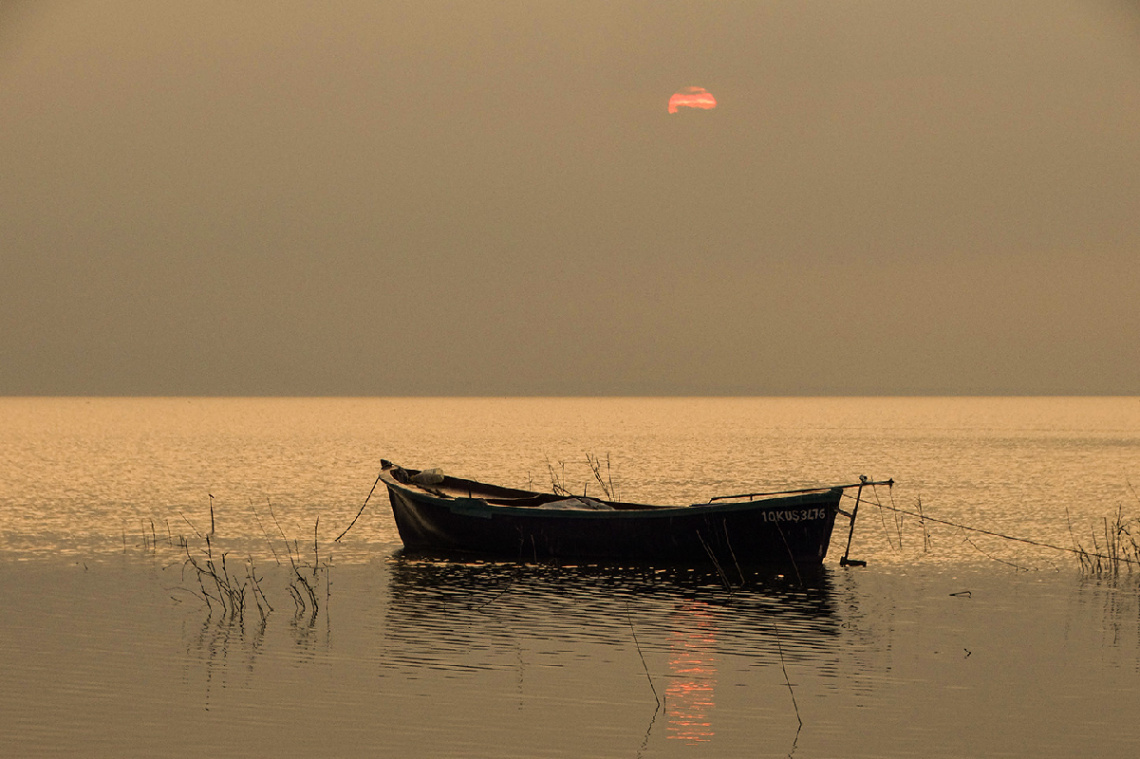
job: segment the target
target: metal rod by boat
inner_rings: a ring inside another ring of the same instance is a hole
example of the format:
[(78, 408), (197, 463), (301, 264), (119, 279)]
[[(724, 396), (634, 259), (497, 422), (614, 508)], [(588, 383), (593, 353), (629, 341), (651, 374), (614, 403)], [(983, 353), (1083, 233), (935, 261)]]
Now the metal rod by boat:
[(457, 553), (512, 560), (558, 559), (674, 563), (716, 563), (741, 566), (770, 565), (819, 566), (827, 554), (836, 516), (842, 513), (840, 503), (845, 489), (881, 484), (890, 486), (894, 481), (871, 482), (864, 478), (858, 483), (775, 493), (749, 493), (716, 497), (705, 503), (682, 506), (648, 505), (514, 489), (446, 475), (438, 470), (407, 469), (384, 459), (380, 478), (387, 488), (397, 528), (406, 549), (413, 552)]

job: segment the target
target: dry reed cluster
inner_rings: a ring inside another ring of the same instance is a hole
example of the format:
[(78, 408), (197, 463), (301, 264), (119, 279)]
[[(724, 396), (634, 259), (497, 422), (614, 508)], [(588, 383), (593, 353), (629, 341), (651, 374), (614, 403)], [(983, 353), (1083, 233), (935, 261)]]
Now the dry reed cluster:
[[(608, 452), (603, 460), (600, 456), (586, 452), (585, 461), (592, 479), (601, 490), (605, 498), (609, 500), (618, 500), (617, 488), (613, 481), (610, 456)], [(552, 492), (558, 495), (569, 497), (574, 497), (575, 493), (571, 491), (566, 482), (566, 462), (558, 461), (557, 468), (548, 460), (546, 463)], [(582, 485), (582, 497), (586, 497), (590, 481), (588, 480)]]
[(1086, 548), (1075, 536), (1073, 538), (1075, 549), (1082, 571), (1090, 574), (1114, 576), (1140, 571), (1140, 545), (1135, 537), (1140, 531), (1140, 518), (1125, 516), (1123, 508), (1118, 506), (1116, 513), (1112, 518), (1104, 517), (1099, 528), (1091, 533), (1091, 550)]
[[(247, 607), (255, 606), (263, 623), (275, 609), (263, 589), (264, 578), (260, 576), (252, 553), (235, 561), (231, 551), (221, 550), (216, 534), (213, 496), (210, 496), (210, 531), (204, 534), (180, 512), (183, 520), (194, 533), (191, 537), (181, 534), (174, 535), (167, 520), (165, 538), (158, 538), (153, 519), (144, 523), (141, 531), (142, 549), (155, 555), (163, 545), (180, 551), (183, 582), (190, 581), (197, 588), (181, 586), (173, 589), (192, 594), (204, 603), (210, 615), (220, 611), (219, 621), (243, 626)], [(307, 548), (303, 551), (299, 540), (287, 537), (269, 501), (266, 508), (279, 537), (271, 536), (251, 502), (251, 509), (277, 565), (288, 570), (286, 590), (294, 604), (294, 621), (314, 622), (320, 608), (320, 586), (324, 580), (326, 603), (329, 596), (329, 573), (332, 556), (321, 556), (318, 536), (319, 516), (314, 524), (311, 556)], [(123, 528), (123, 547), (127, 549), (126, 527)], [(283, 545), (284, 551), (278, 551), (277, 544)]]

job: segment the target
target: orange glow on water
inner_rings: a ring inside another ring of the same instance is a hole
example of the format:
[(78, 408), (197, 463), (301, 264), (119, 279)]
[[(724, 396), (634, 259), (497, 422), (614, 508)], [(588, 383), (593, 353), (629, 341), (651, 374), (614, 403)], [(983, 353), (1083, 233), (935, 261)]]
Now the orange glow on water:
[(685, 87), (671, 96), (668, 106), (668, 112), (673, 115), (681, 108), (691, 108), (707, 110), (716, 108), (717, 102), (714, 96), (704, 88), (698, 87)]
[(670, 681), (665, 698), (669, 706), (669, 724), (668, 739), (694, 744), (712, 741), (714, 734), (711, 714), (715, 706), (715, 692), (717, 676), (717, 666), (715, 653), (716, 635), (712, 613), (704, 603), (690, 600), (678, 608), (676, 617), (679, 628), (670, 635)]

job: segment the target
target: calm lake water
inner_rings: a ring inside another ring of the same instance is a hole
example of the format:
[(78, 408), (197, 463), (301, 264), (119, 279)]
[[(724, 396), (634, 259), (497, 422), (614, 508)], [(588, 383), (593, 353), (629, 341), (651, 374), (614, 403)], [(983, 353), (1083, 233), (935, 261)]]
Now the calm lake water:
[[(1140, 402), (1138, 398), (962, 399), (0, 399), (0, 756), (742, 757), (746, 756), (847, 757), (1133, 757), (1140, 754), (1140, 573), (1084, 572), (1072, 548), (1105, 549), (1105, 524), (1121, 514), (1133, 536), (1140, 506)], [(602, 456), (622, 499), (684, 503), (732, 492), (895, 478), (894, 490), (879, 488), (861, 508), (850, 554), (869, 566), (840, 568), (846, 522), (842, 519), (822, 574), (803, 578), (753, 572), (725, 583), (713, 572), (662, 567), (562, 566), (430, 561), (402, 555), (385, 494), (376, 492), (351, 530), (335, 542), (366, 501), (381, 460), (547, 490), (553, 475), (574, 489), (592, 487), (585, 454)], [(217, 583), (194, 568), (204, 566), (213, 508), (213, 565), (247, 593), (242, 616), (222, 607)]]

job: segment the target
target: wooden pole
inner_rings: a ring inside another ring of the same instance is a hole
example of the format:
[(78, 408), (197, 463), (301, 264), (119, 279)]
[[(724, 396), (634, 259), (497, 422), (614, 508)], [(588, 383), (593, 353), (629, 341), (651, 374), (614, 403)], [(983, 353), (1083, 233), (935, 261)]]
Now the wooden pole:
[(857, 491), (856, 501), (850, 517), (850, 529), (844, 554), (840, 560), (840, 566), (866, 566), (866, 561), (850, 560), (848, 556), (853, 536), (854, 528), (861, 497), (862, 490), (866, 481), (866, 477), (862, 478)]

